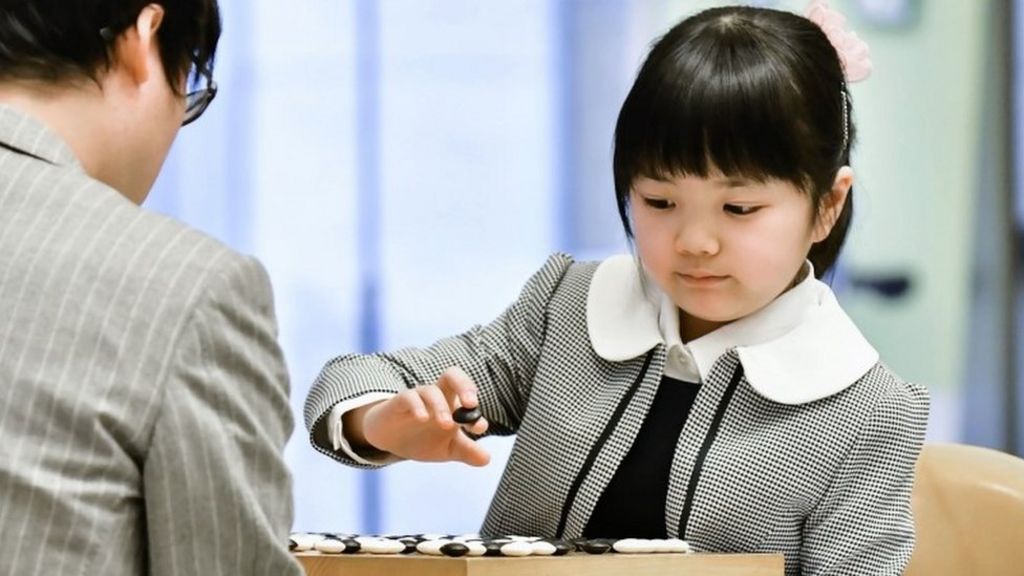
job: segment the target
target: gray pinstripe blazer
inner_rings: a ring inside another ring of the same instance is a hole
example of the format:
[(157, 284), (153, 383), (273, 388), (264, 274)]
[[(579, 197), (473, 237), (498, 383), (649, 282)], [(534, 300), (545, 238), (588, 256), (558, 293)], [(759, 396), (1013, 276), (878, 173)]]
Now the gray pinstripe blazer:
[[(698, 551), (785, 553), (787, 575), (901, 575), (914, 546), (914, 528), (909, 501), (914, 467), (923, 439), (929, 403), (925, 389), (900, 380), (879, 362), (841, 392), (803, 404), (780, 404), (758, 393), (748, 380), (736, 349), (732, 349), (717, 360), (701, 387), (675, 447), (664, 514), (667, 535), (684, 538)], [(306, 402), (305, 419), (316, 449), (349, 465), (361, 466), (342, 453), (332, 451), (321, 426), (334, 404), (372, 391), (391, 392), (435, 380), (449, 366), (460, 366), (477, 382), (482, 412), (490, 423), (489, 433), (518, 435), (481, 532), (488, 534), (518, 534), (569, 538), (581, 535), (600, 497), (633, 444), (661, 381), (666, 359), (664, 343), (625, 361), (608, 361), (596, 353), (587, 335), (587, 297), (597, 263), (576, 263), (564, 255), (555, 255), (533, 276), (518, 299), (494, 322), (425, 347), (369, 356), (351, 355), (332, 360), (322, 371)]]
[(269, 281), (261, 265), (170, 219), (148, 213), (85, 174), (66, 145), (36, 120), (0, 105), (0, 575), (280, 575), (302, 573), (285, 547), (292, 517), (291, 479), (280, 454), (292, 428), (285, 368), (278, 344)]

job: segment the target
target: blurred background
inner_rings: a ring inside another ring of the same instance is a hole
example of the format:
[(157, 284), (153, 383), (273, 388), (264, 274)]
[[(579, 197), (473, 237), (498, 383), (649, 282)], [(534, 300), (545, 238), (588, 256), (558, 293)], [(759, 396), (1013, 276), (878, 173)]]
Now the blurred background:
[[(222, 90), (203, 120), (182, 131), (147, 206), (180, 219), (265, 262), (275, 287), (281, 341), (290, 367), (296, 430), (285, 455), (295, 477), (296, 530), (363, 532), (470, 532), (478, 530), (513, 440), (484, 439), (493, 457), (490, 467), (404, 463), (375, 473), (347, 469), (310, 449), (301, 412), (306, 393), (323, 364), (337, 354), (424, 344), (494, 318), (517, 294), (523, 282), (555, 250), (592, 260), (627, 250), (615, 209), (610, 165), (612, 133), (619, 107), (650, 43), (682, 17), (725, 2), (694, 0), (310, 0), (296, 4), (265, 0), (221, 0), (225, 27), (215, 75)], [(831, 0), (872, 49), (875, 71), (870, 79), (851, 88), (861, 141), (855, 151), (857, 217), (833, 285), (846, 308), (897, 374), (929, 387), (934, 401), (927, 440), (976, 443), (1022, 454), (1024, 285), (1021, 266), (1024, 195), (1021, 160), (1024, 14), (1023, 0)], [(753, 4), (802, 12), (806, 2), (765, 0)]]

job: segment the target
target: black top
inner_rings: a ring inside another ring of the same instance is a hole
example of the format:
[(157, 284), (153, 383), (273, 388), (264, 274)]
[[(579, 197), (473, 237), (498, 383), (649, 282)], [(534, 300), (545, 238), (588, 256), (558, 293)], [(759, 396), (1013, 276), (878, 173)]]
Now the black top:
[(666, 538), (665, 513), (669, 476), (676, 445), (699, 389), (699, 385), (663, 376), (652, 405), (631, 448), (600, 498), (583, 533), (587, 537), (622, 538)]

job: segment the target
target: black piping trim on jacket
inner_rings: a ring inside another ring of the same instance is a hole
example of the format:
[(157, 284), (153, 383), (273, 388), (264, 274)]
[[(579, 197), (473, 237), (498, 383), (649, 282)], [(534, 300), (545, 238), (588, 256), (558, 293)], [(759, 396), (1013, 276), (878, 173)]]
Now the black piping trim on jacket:
[(693, 500), (707, 454), (716, 437), (722, 421), (737, 387), (744, 373), (742, 365), (738, 363), (728, 386), (718, 407), (709, 429), (695, 461), (694, 468), (689, 481), (679, 525), (678, 538), (685, 539), (688, 522), (692, 511)]
[(645, 376), (654, 354), (653, 348), (647, 355), (643, 365), (636, 379), (631, 388), (619, 403), (598, 439), (591, 449), (581, 469), (570, 488), (563, 507), (556, 532), (556, 538), (562, 538), (570, 509), (583, 482), (593, 465), (598, 455), (617, 424), (623, 413), (638, 389)]

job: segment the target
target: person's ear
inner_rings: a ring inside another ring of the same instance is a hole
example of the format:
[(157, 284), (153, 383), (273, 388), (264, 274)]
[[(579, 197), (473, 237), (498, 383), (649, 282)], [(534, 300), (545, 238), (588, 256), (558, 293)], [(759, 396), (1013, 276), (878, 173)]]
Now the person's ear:
[(153, 66), (153, 57), (159, 58), (159, 50), (157, 42), (157, 33), (164, 17), (164, 8), (158, 4), (149, 4), (140, 11), (135, 23), (124, 31), (117, 39), (114, 50), (115, 66), (124, 70), (136, 84), (140, 85), (148, 81), (154, 73)]
[(830, 191), (823, 197), (820, 206), (817, 216), (812, 239), (814, 243), (820, 242), (828, 237), (839, 218), (854, 181), (854, 171), (848, 166), (843, 166), (838, 171)]

